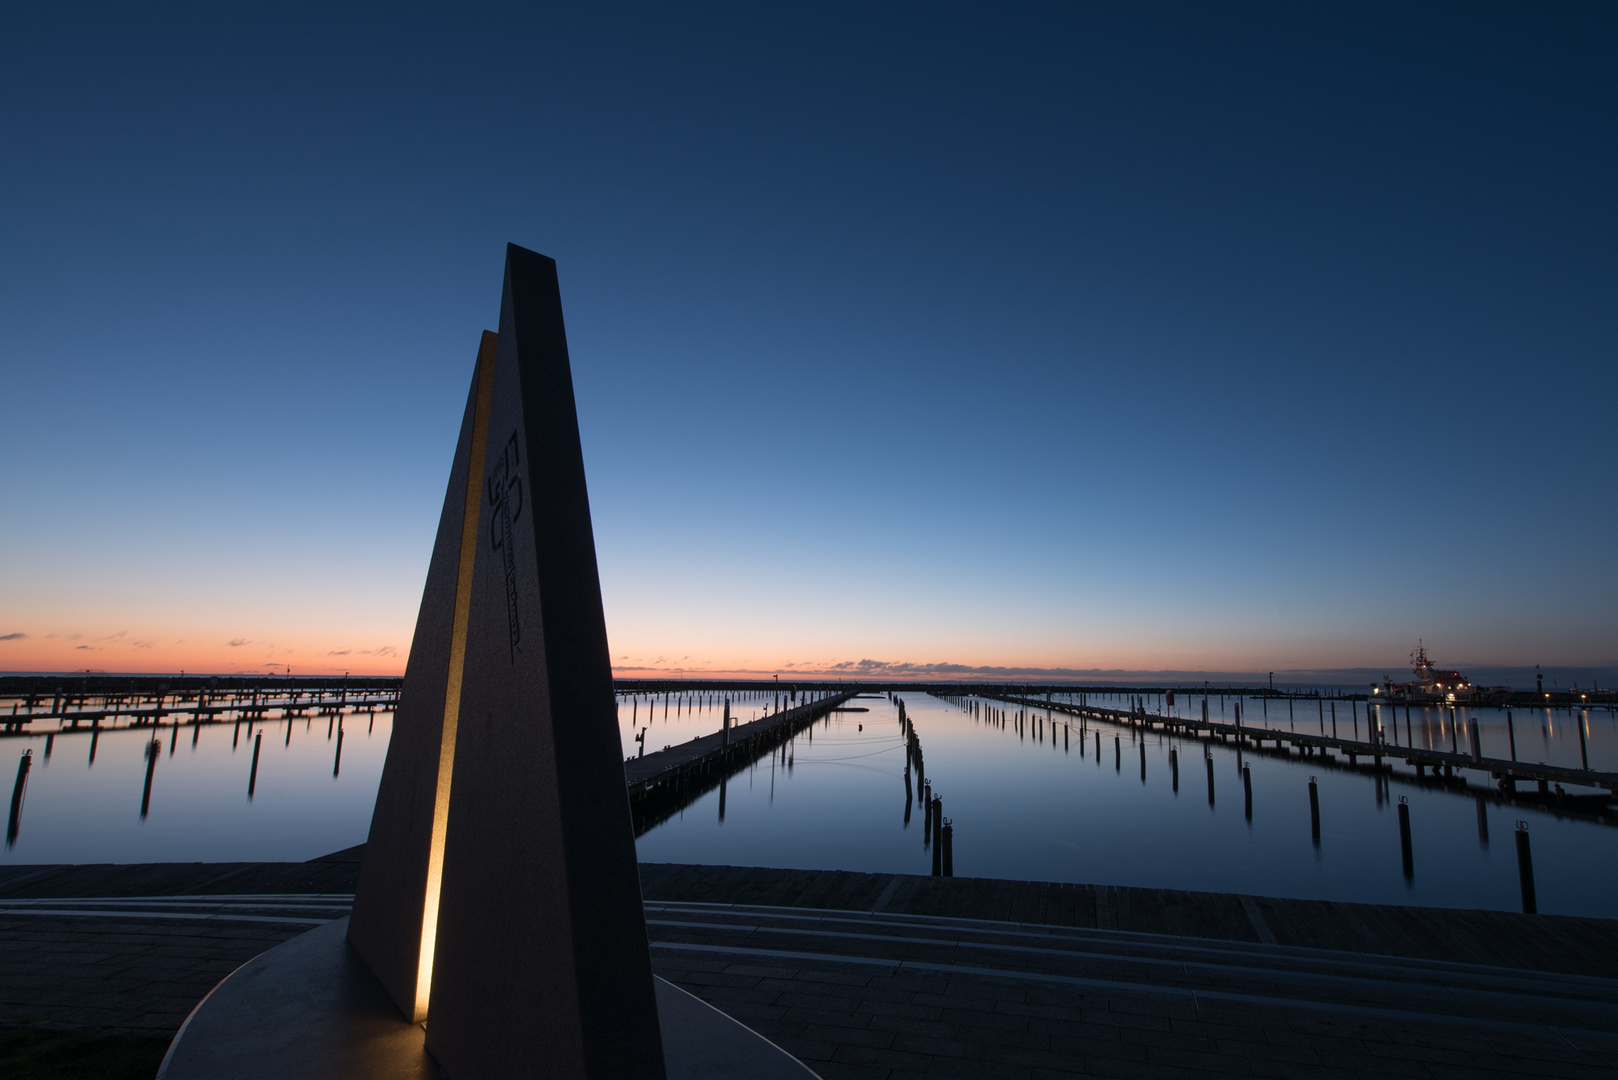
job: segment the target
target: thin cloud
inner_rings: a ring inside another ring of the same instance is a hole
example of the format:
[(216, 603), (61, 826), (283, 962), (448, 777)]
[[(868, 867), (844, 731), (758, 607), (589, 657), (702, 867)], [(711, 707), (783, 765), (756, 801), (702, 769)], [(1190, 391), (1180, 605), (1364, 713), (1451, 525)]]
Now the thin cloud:
[(228, 646), (233, 647), (241, 647), (252, 643), (251, 639), (233, 639), (227, 642)]
[(18, 632), (0, 635), (0, 641), (8, 641), (25, 639), (29, 636), (26, 633)]

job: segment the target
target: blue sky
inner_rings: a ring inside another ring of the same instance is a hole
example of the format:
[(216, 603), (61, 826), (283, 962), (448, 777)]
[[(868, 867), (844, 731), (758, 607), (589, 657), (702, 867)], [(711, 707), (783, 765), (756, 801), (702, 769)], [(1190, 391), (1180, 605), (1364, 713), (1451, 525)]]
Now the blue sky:
[(376, 7), (273, 5), (9, 5), (1, 24), (0, 383), (8, 433), (0, 458), (0, 637), (0, 669), (396, 670), (402, 667), (479, 331), (496, 322), (503, 244), (513, 240), (559, 260), (613, 651), (621, 672), (829, 670), (851, 663), (1155, 670), (1395, 667), (1419, 637), (1447, 663), (1618, 665), (1614, 444), (1618, 17), (1610, 5), (808, 5)]

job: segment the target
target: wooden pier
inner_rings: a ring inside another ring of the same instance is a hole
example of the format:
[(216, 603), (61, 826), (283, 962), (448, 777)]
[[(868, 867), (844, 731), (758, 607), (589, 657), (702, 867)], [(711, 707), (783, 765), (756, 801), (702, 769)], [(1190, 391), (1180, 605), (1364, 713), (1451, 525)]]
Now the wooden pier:
[(35, 722), (56, 721), (58, 734), (95, 730), (105, 724), (145, 727), (226, 720), (259, 721), (276, 712), (281, 717), (360, 711), (389, 710), (397, 707), (400, 679), (368, 679), (351, 683), (344, 679), (231, 681), (192, 680), (201, 684), (186, 688), (148, 680), (119, 679), (127, 688), (113, 688), (104, 678), (95, 690), (57, 685), (46, 690), (36, 686), (14, 695), (9, 713), (0, 711), (0, 735), (27, 735)]
[(624, 768), (637, 836), (766, 753), (779, 749), (792, 737), (859, 693), (856, 688), (827, 693), (803, 704), (659, 751), (625, 761)]
[(1230, 722), (1166, 716), (1146, 712), (1142, 706), (1130, 711), (1003, 694), (977, 692), (971, 696), (1004, 702), (1023, 708), (1099, 720), (1146, 730), (1154, 728), (1264, 751), (1267, 743), (1284, 756), (1318, 757), (1330, 761), (1332, 754), (1343, 754), (1354, 767), (1362, 757), (1381, 770), (1384, 758), (1400, 759), (1417, 768), (1419, 776), (1424, 768), (1443, 769), (1446, 777), (1461, 769), (1489, 772), (1503, 793), (1512, 794), (1518, 781), (1536, 782), (1542, 794), (1550, 783), (1606, 788), (1608, 792), (1618, 796), (1618, 773), (1517, 761), (1410, 746), (1379, 738), (1368, 741), (1243, 725), (1239, 720)]

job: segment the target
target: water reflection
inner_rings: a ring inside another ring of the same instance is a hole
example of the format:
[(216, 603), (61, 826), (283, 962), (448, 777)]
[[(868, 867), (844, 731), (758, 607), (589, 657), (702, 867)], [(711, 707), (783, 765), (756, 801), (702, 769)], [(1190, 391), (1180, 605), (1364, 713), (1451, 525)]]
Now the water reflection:
[[(364, 841), (393, 721), (391, 712), (349, 714), (116, 728), (89, 727), (0, 739), (0, 750), (17, 752), (21, 761), (7, 833), (8, 845), (0, 860), (9, 863), (304, 860)], [(81, 745), (85, 756), (57, 754), (63, 743)], [(328, 721), (324, 733), (314, 726), (320, 718)]]
[[(1479, 784), (1417, 775), (1400, 761), (1380, 774), (1315, 756), (1307, 760), (1119, 724), (1069, 721), (1060, 714), (971, 697), (959, 705), (923, 694), (900, 694), (917, 738), (909, 740), (897, 703), (883, 695), (860, 697), (816, 724), (655, 826), (637, 840), (643, 860), (929, 874), (946, 825), (956, 874), (1396, 903), (1519, 908), (1516, 844), (1491, 841), (1530, 823), (1540, 910), (1610, 916), (1618, 913), (1618, 828), (1597, 824), (1576, 793), (1524, 807)], [(304, 859), (364, 841), (393, 717), (350, 713), (170, 727), (90, 728), (0, 739), (18, 761), (5, 862)], [(1246, 726), (1331, 733), (1334, 719), (1342, 736), (1365, 738), (1369, 724), (1397, 725), (1401, 745), (1468, 747), (1474, 721), (1484, 754), (1574, 766), (1618, 768), (1618, 731), (1610, 714), (1488, 709), (1365, 708), (1364, 702), (1227, 700), (1208, 695), (1210, 719), (1241, 717)], [(625, 758), (720, 730), (727, 696), (719, 691), (621, 696), (618, 719)], [(789, 688), (729, 692), (732, 715), (740, 723), (790, 705)], [(1202, 698), (1161, 701), (1091, 698), (1092, 704), (1201, 718)]]

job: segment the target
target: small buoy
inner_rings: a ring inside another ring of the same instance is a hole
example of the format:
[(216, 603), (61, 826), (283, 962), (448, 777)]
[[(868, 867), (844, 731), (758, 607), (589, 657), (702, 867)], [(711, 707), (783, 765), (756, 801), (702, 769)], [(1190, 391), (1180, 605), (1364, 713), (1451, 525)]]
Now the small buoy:
[(859, 731), (863, 731), (863, 724), (858, 724), (858, 729)]

